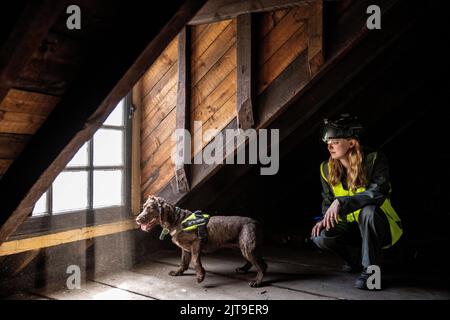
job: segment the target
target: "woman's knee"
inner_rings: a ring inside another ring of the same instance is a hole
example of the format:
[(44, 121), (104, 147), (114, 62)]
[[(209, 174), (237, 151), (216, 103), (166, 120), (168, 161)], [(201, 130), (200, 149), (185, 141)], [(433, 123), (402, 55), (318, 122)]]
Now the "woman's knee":
[(328, 237), (324, 231), (323, 229), (319, 236), (313, 237), (312, 240), (318, 248), (326, 250), (331, 248), (335, 245), (336, 241), (336, 238), (334, 237)]
[(379, 214), (379, 210), (377, 210), (377, 206), (375, 205), (367, 205), (361, 209), (359, 214), (358, 221), (359, 223), (367, 221), (373, 221), (373, 218), (374, 220), (376, 214)]

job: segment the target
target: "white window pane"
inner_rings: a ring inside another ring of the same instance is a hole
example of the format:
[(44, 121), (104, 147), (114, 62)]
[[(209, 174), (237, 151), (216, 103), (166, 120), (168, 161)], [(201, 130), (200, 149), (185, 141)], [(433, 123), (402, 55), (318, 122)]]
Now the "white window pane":
[(88, 164), (88, 143), (85, 143), (74, 156), (71, 160), (67, 165), (67, 167), (80, 166), (87, 166)]
[(47, 196), (47, 192), (45, 192), (36, 203), (33, 210), (32, 215), (32, 216), (36, 216), (45, 214), (47, 213), (46, 210)]
[(87, 208), (88, 203), (87, 196), (87, 181), (88, 175), (86, 171), (77, 171), (75, 172), (61, 172), (55, 180), (53, 184), (53, 212), (71, 211), (81, 209)]
[(93, 204), (94, 208), (109, 206), (123, 205), (122, 196), (122, 182), (123, 177), (122, 170), (107, 171), (95, 170), (93, 180)]
[(123, 135), (122, 131), (118, 130), (104, 129), (99, 129), (94, 136), (94, 166), (117, 165), (122, 165), (123, 161), (122, 160), (123, 156), (122, 151), (122, 141)]
[(123, 113), (124, 103), (124, 99), (122, 99), (111, 113), (107, 119), (105, 120), (104, 125), (109, 125), (122, 126), (123, 124)]

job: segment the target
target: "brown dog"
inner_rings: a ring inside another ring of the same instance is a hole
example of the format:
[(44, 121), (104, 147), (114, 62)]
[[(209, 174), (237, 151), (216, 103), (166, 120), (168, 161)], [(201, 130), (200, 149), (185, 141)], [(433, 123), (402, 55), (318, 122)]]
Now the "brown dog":
[(179, 269), (168, 273), (173, 276), (178, 276), (182, 275), (184, 271), (188, 269), (191, 259), (196, 271), (196, 276), (199, 283), (203, 281), (205, 276), (205, 271), (201, 263), (200, 252), (211, 252), (220, 248), (240, 248), (242, 255), (247, 261), (245, 265), (236, 269), (236, 272), (243, 273), (248, 272), (252, 265), (256, 267), (257, 273), (256, 278), (248, 284), (253, 287), (260, 286), (267, 267), (267, 265), (263, 259), (261, 254), (262, 234), (258, 222), (250, 218), (238, 216), (212, 216), (207, 225), (207, 229), (208, 239), (206, 243), (202, 243), (196, 231), (185, 231), (182, 229), (181, 222), (193, 213), (189, 210), (179, 209), (168, 203), (161, 197), (150, 196), (143, 206), (143, 210), (135, 221), (140, 225), (141, 229), (148, 232), (154, 225), (159, 224), (164, 228), (168, 229), (172, 238), (172, 242), (182, 249), (181, 263)]

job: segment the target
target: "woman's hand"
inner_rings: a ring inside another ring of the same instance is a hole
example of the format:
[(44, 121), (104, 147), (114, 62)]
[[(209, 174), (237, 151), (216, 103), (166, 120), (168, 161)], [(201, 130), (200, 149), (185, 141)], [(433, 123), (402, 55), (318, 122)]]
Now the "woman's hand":
[(338, 221), (339, 215), (340, 205), (337, 199), (335, 199), (327, 210), (323, 219), (324, 225), (327, 231), (334, 227), (334, 225), (339, 223), (339, 219)]
[(325, 227), (324, 224), (324, 220), (320, 220), (322, 221), (317, 222), (315, 226), (312, 229), (311, 236), (314, 237), (315, 237), (319, 236), (321, 230)]

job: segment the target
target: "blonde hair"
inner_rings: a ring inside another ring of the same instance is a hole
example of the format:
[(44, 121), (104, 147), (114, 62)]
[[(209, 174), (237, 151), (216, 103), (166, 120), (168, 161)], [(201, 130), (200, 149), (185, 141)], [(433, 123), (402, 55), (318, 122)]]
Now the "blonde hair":
[[(364, 163), (364, 153), (362, 152), (360, 143), (356, 139), (354, 147), (349, 150), (349, 158), (350, 168), (347, 174), (347, 185), (349, 190), (355, 191), (360, 187), (364, 186), (368, 183), (366, 176), (365, 171), (363, 167)], [(330, 184), (334, 186), (338, 185), (341, 181), (345, 169), (341, 162), (336, 159), (332, 159), (330, 156), (329, 161), (330, 168), (329, 173), (329, 180)]]

